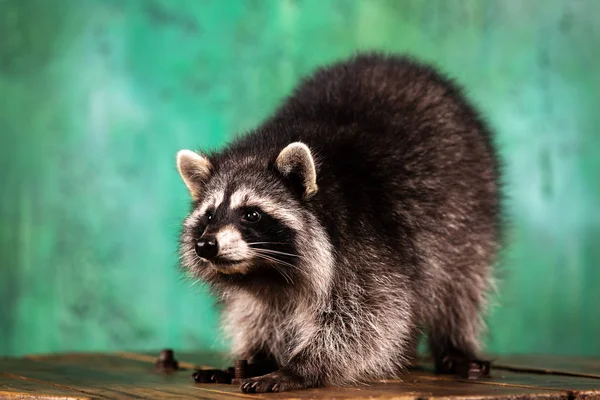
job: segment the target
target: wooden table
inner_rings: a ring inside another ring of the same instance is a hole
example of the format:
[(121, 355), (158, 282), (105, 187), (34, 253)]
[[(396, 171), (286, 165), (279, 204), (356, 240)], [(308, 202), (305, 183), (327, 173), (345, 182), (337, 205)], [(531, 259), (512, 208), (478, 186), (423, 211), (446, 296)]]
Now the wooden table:
[(80, 354), (28, 356), (23, 358), (0, 358), (0, 398), (40, 399), (155, 398), (182, 399), (200, 398), (211, 399), (267, 398), (280, 399), (299, 398), (322, 399), (326, 398), (349, 399), (455, 399), (600, 399), (600, 360), (535, 356), (521, 356), (497, 357), (492, 367), (492, 377), (481, 381), (471, 381), (436, 375), (429, 372), (430, 366), (426, 361), (422, 363), (424, 371), (407, 373), (399, 379), (355, 387), (315, 389), (273, 394), (242, 394), (237, 386), (218, 384), (194, 384), (189, 378), (194, 368), (211, 366), (221, 368), (231, 363), (216, 354), (202, 353), (176, 353), (175, 357), (180, 363), (181, 369), (171, 374), (161, 374), (153, 368), (159, 352), (153, 353)]

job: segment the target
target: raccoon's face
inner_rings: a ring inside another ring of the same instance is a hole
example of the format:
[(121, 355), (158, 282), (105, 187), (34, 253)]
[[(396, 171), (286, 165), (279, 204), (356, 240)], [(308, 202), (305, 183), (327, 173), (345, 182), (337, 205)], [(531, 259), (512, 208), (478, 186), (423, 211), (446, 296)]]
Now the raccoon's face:
[(229, 159), (213, 163), (206, 157), (187, 150), (179, 151), (177, 159), (178, 169), (194, 200), (194, 209), (184, 221), (180, 242), (182, 264), (195, 277), (210, 283), (265, 285), (276, 283), (289, 286), (302, 276), (314, 274), (314, 267), (307, 267), (307, 262), (313, 263), (320, 250), (311, 250), (313, 241), (325, 235), (312, 215), (302, 204), (317, 191), (315, 166), (309, 148), (301, 143), (292, 143), (281, 151), (273, 163), (247, 157), (242, 160)]

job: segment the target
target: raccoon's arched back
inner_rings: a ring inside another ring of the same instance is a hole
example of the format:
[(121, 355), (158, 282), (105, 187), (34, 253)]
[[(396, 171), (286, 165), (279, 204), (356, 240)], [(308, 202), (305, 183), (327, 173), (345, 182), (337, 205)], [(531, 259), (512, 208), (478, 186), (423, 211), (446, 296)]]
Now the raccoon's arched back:
[[(332, 154), (331, 149), (343, 149), (337, 153), (354, 154), (354, 159), (369, 162), (368, 157), (391, 158), (402, 159), (405, 165), (416, 163), (423, 170), (431, 170), (446, 162), (451, 167), (453, 153), (473, 154), (476, 158), (485, 157), (485, 174), (489, 173), (500, 194), (503, 167), (494, 144), (494, 138), (488, 123), (466, 95), (462, 87), (439, 68), (405, 55), (390, 55), (379, 52), (358, 53), (349, 59), (318, 69), (300, 83), (293, 93), (263, 126), (268, 128), (279, 125), (304, 127), (304, 131), (296, 132), (293, 128), (291, 134), (301, 138), (305, 135), (308, 144), (323, 149), (325, 153)], [(495, 207), (497, 233), (501, 234), (504, 225), (498, 203)], [(383, 161), (382, 170), (390, 169)]]
[(429, 107), (438, 105), (446, 99), (451, 98), (451, 104), (458, 106), (467, 105), (459, 86), (439, 71), (408, 56), (394, 56), (373, 52), (359, 54), (347, 60), (319, 69), (303, 80), (286, 103), (279, 109), (279, 114), (285, 116), (305, 117), (309, 119), (317, 120), (322, 118), (330, 121), (332, 116), (336, 116), (341, 120), (354, 121), (357, 115), (367, 118), (375, 118), (391, 111), (419, 112)]

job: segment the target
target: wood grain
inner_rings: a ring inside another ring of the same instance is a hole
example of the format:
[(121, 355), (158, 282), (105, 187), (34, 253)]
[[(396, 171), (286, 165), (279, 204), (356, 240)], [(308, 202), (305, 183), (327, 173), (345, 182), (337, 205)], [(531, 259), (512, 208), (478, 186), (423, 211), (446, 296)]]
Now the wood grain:
[(534, 356), (526, 355), (513, 355), (500, 357), (496, 361), (496, 367), (508, 370), (528, 372), (542, 372), (548, 374), (582, 376), (600, 379), (600, 359), (576, 357), (562, 357), (538, 355)]
[(59, 386), (51, 383), (47, 383), (18, 376), (9, 374), (0, 374), (0, 398), (7, 398), (11, 399), (22, 398), (51, 399), (95, 399), (99, 397), (79, 392), (75, 390)]
[[(248, 398), (297, 399), (400, 399), (404, 400), (469, 398), (488, 399), (585, 399), (600, 398), (600, 379), (586, 376), (594, 373), (598, 361), (585, 359), (537, 357), (515, 357), (498, 359), (511, 365), (511, 369), (493, 368), (491, 378), (479, 381), (471, 381), (432, 374), (430, 363), (425, 360), (421, 362), (422, 370), (407, 373), (394, 380), (381, 381), (359, 386), (312, 389), (292, 392), (256, 395), (240, 393), (238, 386), (217, 384), (193, 384), (189, 378), (193, 368), (215, 366), (221, 368), (230, 364), (230, 360), (217, 353), (176, 353), (175, 357), (184, 368), (170, 375), (155, 372), (154, 363), (159, 352), (149, 353), (120, 352), (112, 354), (99, 354), (78, 353), (59, 355), (32, 355), (21, 358), (0, 358), (0, 398), (69, 399), (114, 399), (147, 398), (182, 399), (202, 398), (218, 400)], [(566, 374), (558, 374), (551, 371), (562, 371)]]

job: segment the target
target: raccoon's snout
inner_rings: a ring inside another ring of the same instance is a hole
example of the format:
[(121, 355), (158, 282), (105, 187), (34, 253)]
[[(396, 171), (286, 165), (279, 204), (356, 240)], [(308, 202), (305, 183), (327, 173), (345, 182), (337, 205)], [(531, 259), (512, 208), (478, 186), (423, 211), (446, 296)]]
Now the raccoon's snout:
[(207, 238), (202, 238), (196, 242), (195, 247), (195, 251), (198, 256), (209, 260), (217, 256), (219, 251), (217, 239), (213, 237), (205, 237)]

